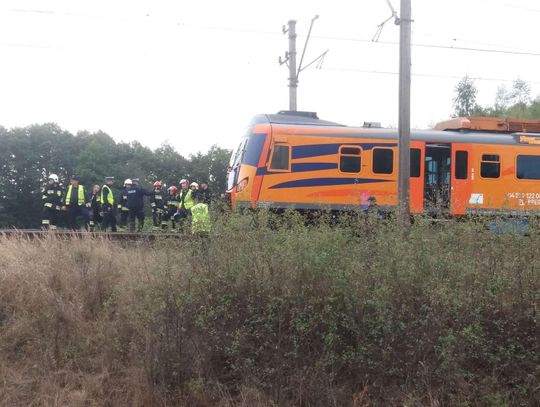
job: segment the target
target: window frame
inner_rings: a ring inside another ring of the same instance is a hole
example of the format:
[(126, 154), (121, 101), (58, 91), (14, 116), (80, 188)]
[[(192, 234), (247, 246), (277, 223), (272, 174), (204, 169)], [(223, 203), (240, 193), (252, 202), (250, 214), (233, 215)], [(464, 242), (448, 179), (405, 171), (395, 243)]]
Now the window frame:
[[(344, 174), (359, 174), (362, 172), (363, 162), (363, 150), (361, 146), (355, 145), (341, 145), (338, 150), (338, 169), (339, 173)], [(342, 171), (341, 168), (341, 158), (343, 157), (352, 157), (359, 158), (360, 160), (359, 170), (358, 172), (354, 172)], [(352, 154), (348, 153), (342, 154), (342, 150), (346, 148), (352, 148), (357, 149), (359, 150), (359, 154)]]
[[(482, 152), (480, 156), (479, 167), (479, 175), (481, 179), (486, 180), (497, 180), (501, 178), (502, 163), (501, 154), (499, 153), (494, 152), (488, 153)], [(495, 163), (499, 164), (499, 172), (497, 177), (483, 177), (482, 174), (482, 163), (490, 163), (494, 164)], [(484, 158), (482, 157), (486, 155), (494, 155), (498, 156), (498, 161), (488, 161), (483, 159)]]
[[(396, 164), (395, 156), (395, 152), (393, 148), (389, 147), (373, 147), (372, 149), (372, 153), (371, 157), (372, 159), (371, 166), (371, 170), (374, 175), (381, 176), (391, 176), (395, 174), (395, 162)], [(375, 172), (374, 166), (375, 162), (375, 150), (387, 150), (391, 151), (392, 155), (392, 172), (388, 173)]]
[[(290, 144), (286, 142), (274, 142), (271, 146), (271, 152), (268, 163), (267, 168), (268, 172), (285, 173), (291, 172), (291, 161), (292, 149)], [(275, 149), (276, 146), (280, 146), (287, 147), (288, 149), (288, 168), (286, 169), (275, 169), (271, 168), (272, 162), (274, 157)]]
[[(469, 155), (469, 151), (465, 150), (460, 150), (456, 149), (455, 151), (454, 158), (454, 173), (453, 175), (455, 180), (460, 180), (462, 181), (469, 180), (470, 176)], [(465, 178), (458, 177), (458, 154), (463, 152), (466, 156), (465, 164), (466, 164)], [(499, 172), (499, 178), (500, 176), (500, 170)], [(500, 157), (499, 159), (499, 164), (500, 162)]]
[[(422, 178), (422, 148), (416, 147), (411, 147), (410, 150), (410, 178), (418, 179)], [(412, 154), (413, 150), (418, 151), (418, 175), (414, 176), (413, 175), (412, 170), (413, 156), (412, 158), (413, 152)]]
[(518, 157), (521, 156), (532, 156), (539, 157), (540, 159), (540, 155), (524, 153), (517, 153), (515, 157), (515, 169), (514, 176), (517, 181), (522, 182), (539, 182), (540, 180), (540, 179), (524, 178), (520, 178), (517, 176), (518, 172)]

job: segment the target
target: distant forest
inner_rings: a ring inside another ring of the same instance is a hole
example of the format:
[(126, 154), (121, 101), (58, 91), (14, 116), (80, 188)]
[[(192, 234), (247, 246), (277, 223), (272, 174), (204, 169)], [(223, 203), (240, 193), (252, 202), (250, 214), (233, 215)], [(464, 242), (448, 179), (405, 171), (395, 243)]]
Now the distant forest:
[(168, 185), (177, 185), (180, 179), (187, 178), (193, 181), (208, 180), (213, 191), (220, 193), (225, 190), (227, 165), (231, 154), (229, 150), (214, 146), (207, 152), (184, 157), (167, 143), (154, 150), (145, 147), (138, 142), (126, 143), (116, 143), (110, 136), (103, 132), (92, 133), (83, 131), (74, 135), (54, 124), (45, 124), (11, 129), (0, 127), (0, 227), (13, 226), (23, 228), (40, 226), (42, 205), (40, 193), (49, 173), (57, 173), (65, 187), (69, 184), (69, 178), (73, 175), (79, 176), (83, 185), (89, 190), (93, 183), (102, 184), (105, 176), (114, 176), (116, 180), (115, 189), (120, 189), (125, 178), (139, 177), (143, 186), (150, 187), (153, 181), (162, 180)]

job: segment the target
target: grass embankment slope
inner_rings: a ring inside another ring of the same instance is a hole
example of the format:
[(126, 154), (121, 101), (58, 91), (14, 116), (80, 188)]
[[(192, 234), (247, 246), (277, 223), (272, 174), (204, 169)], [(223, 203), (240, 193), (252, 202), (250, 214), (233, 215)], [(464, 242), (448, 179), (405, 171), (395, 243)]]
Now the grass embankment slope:
[(540, 401), (540, 356), (538, 306), (540, 298), (540, 235), (526, 236), (488, 233), (478, 224), (455, 222), (440, 228), (418, 221), (406, 236), (393, 225), (358, 219), (336, 225), (321, 224), (308, 226), (293, 213), (283, 222), (263, 212), (251, 216), (227, 215), (216, 222), (206, 256), (199, 255), (198, 242), (174, 240), (147, 245), (140, 243), (118, 243), (91, 238), (62, 241), (53, 238), (34, 240), (0, 238), (0, 406), (56, 405), (79, 406), (290, 406), (435, 405), (538, 405)]

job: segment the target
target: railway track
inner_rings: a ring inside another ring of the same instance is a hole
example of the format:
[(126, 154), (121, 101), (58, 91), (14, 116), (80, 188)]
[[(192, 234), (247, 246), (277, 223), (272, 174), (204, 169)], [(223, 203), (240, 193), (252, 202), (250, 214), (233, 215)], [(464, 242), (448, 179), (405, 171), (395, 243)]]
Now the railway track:
[(140, 232), (136, 233), (126, 232), (97, 232), (79, 231), (57, 230), (53, 231), (37, 229), (0, 229), (0, 238), (19, 238), (42, 239), (52, 237), (62, 239), (69, 239), (98, 238), (114, 240), (143, 240), (150, 241), (173, 238), (178, 239), (186, 238), (188, 235), (182, 233), (160, 232)]

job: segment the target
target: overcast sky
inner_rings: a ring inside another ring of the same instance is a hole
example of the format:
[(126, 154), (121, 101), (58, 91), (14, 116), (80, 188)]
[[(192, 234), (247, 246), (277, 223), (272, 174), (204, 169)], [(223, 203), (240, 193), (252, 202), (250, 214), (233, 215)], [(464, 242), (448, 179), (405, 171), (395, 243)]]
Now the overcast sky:
[[(306, 63), (329, 48), (322, 69), (310, 68), (301, 73), (298, 94), (298, 110), (317, 111), (321, 118), (357, 126), (366, 121), (378, 121), (394, 127), (397, 123), (398, 46), (399, 28), (390, 22), (385, 27), (378, 43), (370, 42), (379, 24), (391, 14), (385, 0), (324, 1), (314, 0), (243, 1), (239, 0), (0, 0), (0, 124), (9, 127), (54, 121), (71, 132), (102, 129), (118, 141), (137, 140), (153, 149), (167, 140), (183, 154), (207, 150), (213, 143), (228, 148), (235, 147), (252, 115), (270, 113), (288, 108), (287, 68), (276, 63), (288, 46), (287, 37), (280, 32), (289, 19), (297, 19), (298, 49), (302, 49), (311, 18), (318, 13), (306, 56)], [(413, 43), (446, 47), (503, 50), (511, 53), (473, 51), (417, 46), (413, 47), (412, 120), (413, 127), (424, 128), (451, 115), (455, 84), (466, 74), (477, 79), (480, 104), (492, 104), (498, 85), (509, 85), (518, 77), (529, 82), (534, 96), (540, 93), (540, 3), (535, 0), (413, 0)], [(395, 8), (399, 10), (399, 0), (391, 0)]]

